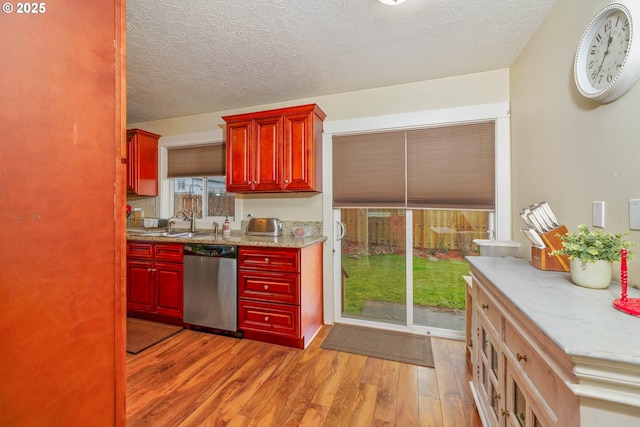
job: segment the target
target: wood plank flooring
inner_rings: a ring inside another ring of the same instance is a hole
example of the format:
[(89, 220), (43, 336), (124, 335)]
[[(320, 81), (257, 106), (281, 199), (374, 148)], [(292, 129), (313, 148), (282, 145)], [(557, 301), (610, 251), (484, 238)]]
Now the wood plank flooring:
[(127, 354), (127, 426), (337, 426), (390, 426), (477, 427), (481, 426), (469, 389), (470, 372), (466, 362), (464, 342), (432, 338), (435, 369), (323, 349), (320, 345), (332, 327), (325, 325), (308, 349), (303, 350), (185, 330), (155, 346), (136, 355)]

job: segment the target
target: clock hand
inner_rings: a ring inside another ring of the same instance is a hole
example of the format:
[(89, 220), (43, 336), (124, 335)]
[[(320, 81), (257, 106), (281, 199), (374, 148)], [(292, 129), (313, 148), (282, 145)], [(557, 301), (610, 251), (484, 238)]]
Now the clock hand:
[(613, 40), (613, 38), (610, 34), (609, 36), (607, 46), (607, 47), (602, 58), (602, 60), (600, 66), (601, 67), (608, 54), (610, 53), (609, 48)]

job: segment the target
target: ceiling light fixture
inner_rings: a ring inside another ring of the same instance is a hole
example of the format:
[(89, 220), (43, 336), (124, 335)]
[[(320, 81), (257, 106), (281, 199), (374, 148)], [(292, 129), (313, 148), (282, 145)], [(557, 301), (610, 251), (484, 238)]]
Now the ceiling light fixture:
[(406, 0), (378, 0), (382, 3), (386, 5), (396, 5), (404, 2)]

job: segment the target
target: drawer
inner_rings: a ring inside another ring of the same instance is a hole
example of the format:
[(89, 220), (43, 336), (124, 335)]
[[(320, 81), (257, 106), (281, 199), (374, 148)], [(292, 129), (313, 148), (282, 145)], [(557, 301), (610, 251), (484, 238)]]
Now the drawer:
[(300, 315), (300, 307), (267, 303), (260, 303), (241, 299), (239, 302), (239, 325), (240, 329), (245, 329), (254, 330), (295, 337), (299, 337), (300, 331), (299, 323)]
[(299, 275), (296, 273), (263, 273), (251, 271), (244, 271), (240, 270), (238, 275), (239, 289), (239, 298), (246, 298), (264, 300), (294, 304), (300, 304), (299, 289)]
[(268, 248), (270, 249), (250, 248), (240, 247), (238, 253), (238, 264), (239, 268), (244, 268), (265, 270), (287, 272), (300, 272), (300, 258), (298, 249), (278, 248), (280, 249)]
[(526, 377), (540, 393), (544, 398), (546, 402), (553, 411), (558, 411), (557, 398), (558, 388), (559, 384), (556, 384), (556, 377), (551, 369), (516, 330), (513, 327), (510, 323), (505, 322), (504, 340), (505, 344), (505, 352), (509, 353), (513, 356), (512, 363), (517, 364), (514, 368)]
[(169, 261), (178, 262), (183, 262), (183, 255), (184, 249), (182, 244), (176, 243), (175, 244), (169, 243), (165, 243), (161, 244), (155, 244), (154, 249), (154, 258), (157, 260)]
[(153, 259), (154, 255), (152, 243), (134, 242), (127, 242), (127, 258)]
[(486, 294), (482, 288), (478, 286), (477, 292), (477, 306), (479, 307), (479, 311), (483, 313), (487, 317), (494, 328), (496, 332), (501, 333), (501, 316), (500, 312), (498, 308), (492, 299)]

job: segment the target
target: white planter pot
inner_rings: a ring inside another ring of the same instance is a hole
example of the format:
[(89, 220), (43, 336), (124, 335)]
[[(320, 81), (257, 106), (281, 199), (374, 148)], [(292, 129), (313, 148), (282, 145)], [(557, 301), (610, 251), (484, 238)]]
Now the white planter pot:
[(607, 289), (611, 282), (612, 265), (609, 261), (601, 260), (593, 262), (585, 262), (580, 259), (574, 259), (570, 261), (570, 271), (572, 281), (577, 285), (588, 288), (599, 289)]

